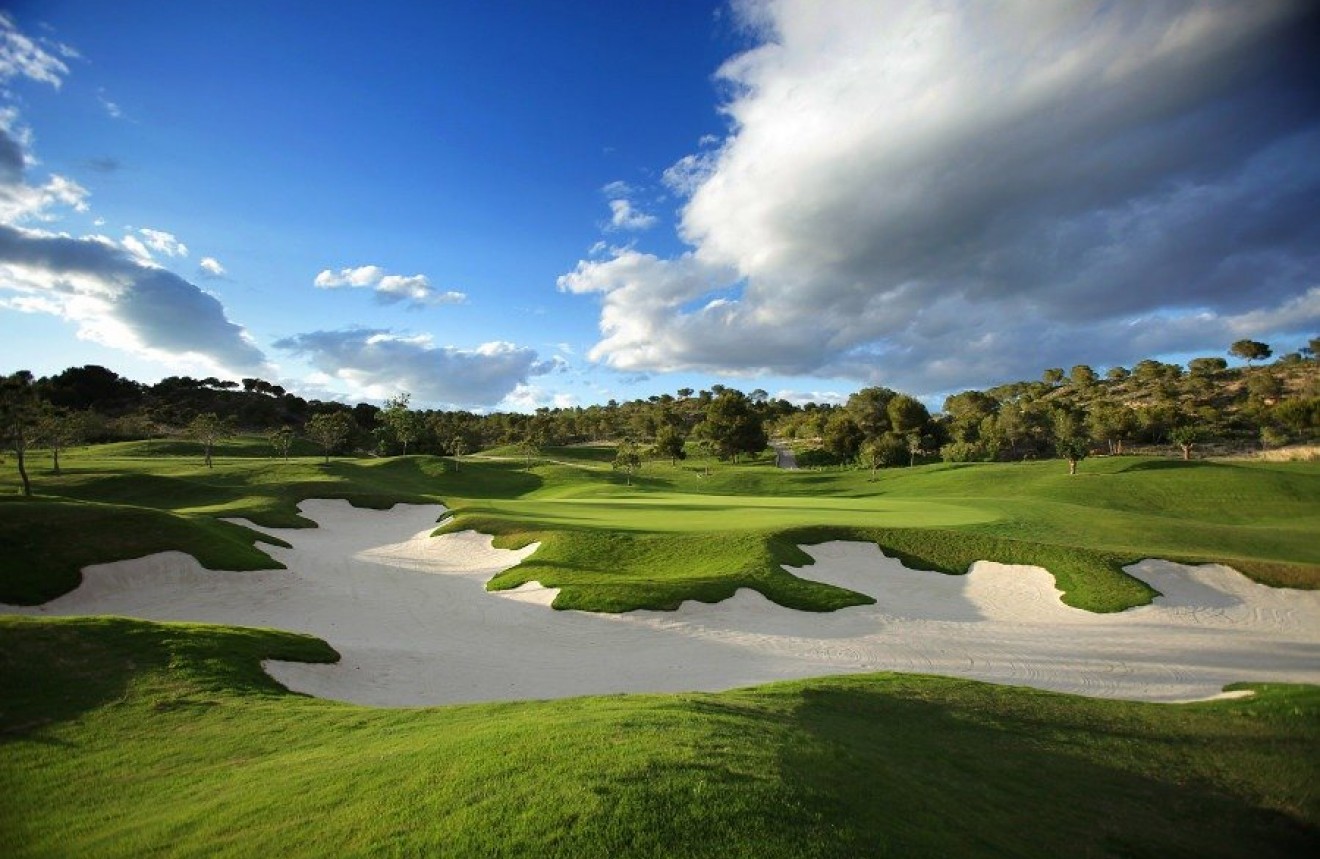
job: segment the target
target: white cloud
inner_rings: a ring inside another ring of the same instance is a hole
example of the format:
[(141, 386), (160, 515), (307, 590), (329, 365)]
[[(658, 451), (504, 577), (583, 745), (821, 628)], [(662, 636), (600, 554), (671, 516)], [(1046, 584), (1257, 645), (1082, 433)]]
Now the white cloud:
[(658, 219), (653, 215), (648, 214), (634, 208), (632, 204), (626, 199), (616, 199), (608, 201), (611, 211), (610, 228), (634, 231), (639, 231), (648, 229), (656, 224)]
[(246, 331), (228, 319), (219, 301), (171, 272), (145, 264), (102, 235), (81, 239), (0, 225), (0, 302), (9, 309), (55, 314), (77, 325), (78, 337), (176, 366), (182, 363), (234, 374), (269, 373), (269, 365)]
[(372, 287), (384, 276), (384, 271), (376, 266), (369, 265), (355, 268), (346, 268), (336, 272), (326, 269), (319, 273), (314, 280), (314, 285), (320, 288), (357, 287)]
[(368, 288), (373, 290), (378, 300), (384, 303), (405, 302), (413, 306), (433, 306), (465, 303), (467, 294), (456, 291), (438, 291), (433, 288), (426, 276), (421, 274), (406, 276), (387, 274), (383, 268), (371, 264), (360, 267), (341, 269), (337, 272), (329, 269), (324, 270), (317, 275), (314, 281), (315, 286), (323, 289), (346, 288)]
[(686, 155), (665, 170), (662, 176), (663, 183), (674, 192), (685, 197), (689, 196), (705, 183), (716, 170), (718, 152), (704, 152)]
[(216, 258), (207, 256), (200, 259), (198, 266), (199, 272), (202, 276), (210, 278), (222, 278), (226, 276), (227, 272), (223, 265)]
[(602, 187), (602, 193), (607, 197), (612, 216), (605, 229), (609, 230), (644, 231), (658, 223), (658, 218), (639, 209), (632, 201), (639, 191), (623, 180), (615, 180)]
[(505, 342), (489, 342), (472, 349), (435, 345), (429, 335), (404, 335), (382, 329), (352, 329), (341, 331), (316, 331), (292, 336), (276, 342), (275, 346), (307, 359), (317, 371), (347, 387), (351, 396), (382, 400), (403, 391), (411, 392), (419, 405), (454, 407), (493, 407), (531, 377), (554, 370), (552, 362), (539, 362), (536, 351)]
[(123, 112), (120, 106), (115, 102), (106, 97), (103, 89), (98, 91), (98, 99), (109, 116), (114, 119), (118, 119), (123, 117)]
[[(0, 11), (0, 83), (19, 76), (43, 83), (47, 83), (58, 89), (69, 72), (69, 68), (62, 60), (50, 53), (39, 43), (19, 31), (13, 19), (6, 13)], [(70, 58), (78, 57), (76, 50), (54, 42), (56, 52)]]
[(129, 234), (124, 237), (121, 244), (133, 257), (136, 262), (146, 265), (152, 264), (154, 260), (149, 250), (145, 244), (134, 235)]
[(802, 406), (813, 403), (817, 404), (842, 405), (846, 403), (850, 395), (837, 392), (806, 392), (787, 390), (781, 390), (774, 395), (773, 399), (786, 401), (796, 406)]
[(1296, 70), (1310, 65), (1315, 15), (1304, 2), (1123, 4), (1092, 2), (1016, 6), (922, 2), (817, 3), (810, 0), (748, 1), (738, 7), (762, 35), (763, 44), (730, 60), (719, 72), (732, 94), (724, 108), (733, 130), (720, 146), (680, 160), (665, 174), (668, 186), (688, 195), (679, 231), (692, 250), (668, 259), (616, 248), (612, 259), (587, 259), (559, 280), (561, 290), (601, 296), (601, 337), (590, 356), (618, 369), (807, 374), (883, 381), (919, 392), (1037, 375), (1044, 361), (1120, 363), (1186, 346), (1222, 349), (1219, 338), (1242, 319), (1270, 319), (1282, 332), (1314, 325), (1291, 307), (1316, 284), (1320, 240), (1313, 202), (1320, 193), (1320, 133), (1311, 80)]
[(147, 228), (141, 228), (137, 231), (145, 238), (147, 246), (153, 250), (171, 257), (180, 257), (187, 256), (189, 251), (186, 245), (181, 242), (172, 234), (163, 231)]
[(520, 384), (496, 405), (499, 410), (530, 413), (542, 408), (568, 409), (580, 404), (577, 397), (571, 394), (551, 391), (539, 386), (528, 384)]
[(11, 108), (0, 110), (0, 223), (13, 224), (28, 220), (51, 221), (59, 217), (53, 210), (64, 206), (78, 212), (88, 211), (88, 191), (76, 182), (60, 175), (51, 175), (44, 185), (34, 186), (25, 181), (25, 172), (35, 161), (28, 150), (31, 144), (31, 131), (20, 125), (17, 112)]
[(12, 224), (27, 220), (48, 222), (57, 219), (58, 215), (52, 211), (58, 207), (67, 207), (77, 212), (86, 212), (89, 208), (86, 202), (89, 192), (76, 182), (60, 175), (52, 175), (44, 185), (34, 186), (23, 183), (0, 183), (0, 223)]

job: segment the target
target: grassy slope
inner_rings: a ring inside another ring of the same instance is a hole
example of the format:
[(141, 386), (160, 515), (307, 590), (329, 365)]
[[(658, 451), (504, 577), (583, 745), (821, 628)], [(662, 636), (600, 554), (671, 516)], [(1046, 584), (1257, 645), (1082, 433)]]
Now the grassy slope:
[(1212, 463), (1129, 458), (1088, 461), (1072, 479), (1057, 462), (919, 467), (886, 471), (874, 482), (860, 471), (781, 472), (767, 462), (730, 466), (648, 464), (630, 487), (604, 461), (599, 448), (556, 448), (528, 471), (521, 460), (466, 460), (457, 473), (431, 457), (321, 462), (317, 458), (271, 461), (261, 440), (231, 441), (211, 470), (159, 442), (114, 445), (66, 453), (64, 476), (37, 474), (40, 501), (5, 498), (0, 507), (0, 601), (37, 603), (72, 588), (82, 565), (178, 547), (213, 568), (254, 569), (272, 564), (254, 545), (257, 533), (215, 521), (218, 516), (245, 517), (270, 526), (310, 525), (296, 515), (296, 502), (309, 497), (347, 498), (357, 505), (381, 507), (396, 501), (445, 502), (456, 512), (449, 529), (472, 528), (498, 535), (502, 545), (542, 544), (530, 561), (494, 579), (492, 587), (514, 587), (533, 578), (562, 589), (557, 606), (603, 610), (676, 607), (683, 599), (721, 600), (740, 587), (753, 587), (782, 605), (825, 611), (870, 600), (864, 596), (792, 576), (780, 565), (810, 562), (797, 545), (832, 539), (870, 539), (914, 566), (960, 574), (976, 559), (1039, 564), (1054, 573), (1070, 604), (1104, 612), (1147, 602), (1154, 592), (1122, 572), (1121, 565), (1150, 556), (1192, 561), (1225, 561), (1269, 584), (1320, 587), (1320, 464)]
[(1102, 701), (939, 678), (885, 675), (784, 683), (720, 694), (610, 697), (436, 709), (374, 710), (289, 695), (258, 669), (261, 657), (326, 660), (334, 654), (317, 641), (285, 633), (115, 619), (9, 620), (0, 626), (0, 853), (7, 856), (323, 856), (327, 855), (847, 857), (869, 855), (1301, 856), (1320, 848), (1319, 689), (1267, 685), (1255, 699), (1175, 706)]
[(1320, 468), (1314, 464), (1208, 463), (1129, 458), (1089, 461), (1075, 478), (1056, 462), (924, 467), (886, 471), (875, 481), (856, 471), (782, 473), (766, 464), (716, 468), (708, 478), (700, 465), (649, 464), (632, 486), (589, 461), (563, 461), (570, 448), (554, 454), (561, 461), (533, 469), (543, 485), (516, 496), (463, 497), (461, 487), (446, 498), (456, 514), (448, 530), (470, 527), (500, 535), (503, 546), (540, 540), (543, 546), (529, 561), (493, 580), (492, 587), (514, 587), (530, 579), (563, 588), (557, 606), (613, 610), (636, 607), (671, 608), (686, 597), (710, 601), (725, 598), (738, 586), (754, 587), (785, 606), (827, 609), (850, 603), (836, 590), (822, 591), (782, 576), (779, 565), (810, 562), (796, 546), (832, 539), (869, 539), (916, 567), (961, 574), (976, 559), (1038, 564), (1053, 572), (1070, 605), (1109, 612), (1148, 602), (1154, 591), (1122, 572), (1123, 565), (1152, 556), (1195, 562), (1224, 561), (1267, 583), (1297, 587), (1320, 587)]
[(212, 469), (203, 468), (197, 456), (178, 456), (177, 443), (151, 442), (117, 444), (73, 450), (62, 457), (63, 474), (59, 477), (33, 469), (38, 496), (27, 500), (0, 484), (0, 514), (0, 602), (35, 605), (77, 587), (82, 566), (175, 549), (193, 554), (207, 568), (236, 570), (265, 569), (279, 566), (255, 545), (272, 539), (240, 526), (218, 521), (219, 517), (239, 517), (272, 527), (297, 527), (315, 524), (297, 515), (297, 503), (307, 498), (346, 498), (357, 506), (385, 508), (398, 501), (438, 503), (440, 497), (428, 493), (444, 465), (437, 461), (411, 459), (395, 461), (336, 461), (324, 466), (316, 456), (283, 462), (271, 460), (257, 440), (230, 441)]

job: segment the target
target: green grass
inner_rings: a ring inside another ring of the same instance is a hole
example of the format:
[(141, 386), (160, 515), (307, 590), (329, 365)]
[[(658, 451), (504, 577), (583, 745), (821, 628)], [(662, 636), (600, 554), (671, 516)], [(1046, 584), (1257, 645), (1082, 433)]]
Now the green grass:
[[(1320, 688), (1265, 685), (1251, 699), (1173, 706), (1104, 701), (941, 678), (888, 674), (784, 683), (720, 694), (626, 696), (429, 709), (373, 710), (289, 694), (259, 668), (263, 658), (329, 662), (338, 657), (326, 643), (290, 633), (108, 618), (8, 618), (0, 627), (0, 856), (322, 856), (326, 855), (847, 857), (873, 855), (1301, 856), (1320, 850)], [(825, 611), (868, 598), (794, 576), (781, 567), (810, 560), (798, 545), (842, 538), (872, 540), (915, 567), (959, 573), (978, 558), (1045, 565), (1075, 605), (1106, 611), (1148, 601), (1151, 590), (1121, 572), (1122, 564), (1148, 556), (1228, 562), (1265, 582), (1320, 586), (1320, 468), (1317, 464), (1181, 463), (1135, 458), (1087, 461), (1074, 479), (1056, 462), (898, 469), (876, 479), (852, 470), (781, 472), (767, 464), (648, 464), (630, 487), (601, 448), (554, 449), (529, 470), (520, 459), (464, 459), (459, 468), (430, 456), (375, 460), (270, 459), (259, 440), (236, 439), (207, 470), (195, 451), (154, 442), (71, 450), (58, 477), (33, 464), (38, 498), (19, 499), (12, 471), (0, 481), (0, 601), (39, 602), (76, 585), (80, 566), (172, 548), (190, 552), (211, 568), (254, 569), (271, 566), (255, 532), (218, 519), (242, 516), (269, 526), (308, 526), (295, 510), (305, 498), (342, 498), (377, 509), (399, 501), (448, 503), (456, 515), (446, 528), (478, 527), (506, 545), (542, 542), (532, 559), (491, 582), (505, 588), (533, 578), (562, 588), (558, 606), (612, 610), (720, 599), (749, 586), (786, 606)]]
[(769, 458), (734, 466), (703, 461), (648, 463), (631, 484), (609, 467), (610, 450), (597, 446), (551, 448), (529, 469), (522, 458), (464, 458), (459, 467), (431, 456), (321, 462), (318, 456), (273, 460), (263, 439), (230, 439), (211, 470), (202, 467), (196, 446), (177, 442), (135, 442), (69, 451), (61, 477), (34, 468), (40, 499), (28, 502), (10, 495), (0, 505), (0, 602), (42, 602), (76, 585), (80, 566), (174, 548), (194, 553), (207, 566), (242, 570), (270, 566), (253, 532), (215, 521), (219, 517), (242, 517), (267, 526), (307, 526), (295, 508), (305, 498), (345, 498), (360, 506), (386, 507), (397, 501), (446, 503), (454, 513), (446, 529), (473, 528), (497, 535), (500, 546), (542, 545), (529, 561), (491, 581), (491, 588), (510, 588), (531, 580), (562, 589), (555, 606), (607, 611), (674, 608), (686, 599), (718, 601), (747, 586), (788, 607), (822, 611), (870, 601), (868, 597), (790, 575), (781, 565), (810, 563), (798, 546), (839, 538), (870, 540), (913, 566), (959, 575), (976, 559), (1041, 565), (1054, 574), (1068, 604), (1096, 611), (1114, 611), (1149, 602), (1155, 591), (1123, 572), (1123, 566), (1150, 556), (1192, 562), (1223, 561), (1268, 584), (1314, 588), (1320, 584), (1320, 463), (1190, 462), (1130, 457), (1086, 461), (1075, 478), (1058, 462), (927, 466), (883, 471), (876, 480), (860, 470), (779, 471)]
[(284, 693), (258, 666), (264, 657), (324, 661), (335, 655), (321, 642), (287, 633), (105, 618), (5, 619), (0, 622), (0, 852), (9, 857), (432, 855), (459, 856), (629, 857), (1086, 856), (1304, 856), (1320, 849), (1320, 688), (1268, 685), (1250, 699), (1176, 706), (1104, 701), (941, 678), (888, 674), (783, 683), (719, 694), (623, 696), (432, 709), (374, 710)]
[(1120, 458), (1088, 462), (1075, 478), (1058, 462), (919, 467), (886, 471), (873, 481), (865, 472), (837, 470), (784, 473), (767, 464), (716, 467), (705, 477), (705, 463), (649, 464), (630, 487), (620, 475), (550, 464), (531, 469), (542, 484), (520, 494), (466, 499), (459, 488), (445, 499), (456, 514), (445, 530), (472, 528), (498, 535), (500, 545), (515, 547), (539, 540), (541, 547), (530, 560), (492, 580), (492, 588), (512, 588), (532, 579), (562, 590), (555, 606), (592, 609), (673, 608), (684, 599), (719, 600), (747, 586), (786, 606), (825, 611), (867, 599), (784, 575), (780, 565), (811, 562), (796, 546), (836, 539), (869, 540), (915, 567), (959, 575), (978, 559), (1039, 565), (1054, 574), (1067, 604), (1096, 611), (1116, 611), (1149, 602), (1156, 592), (1123, 572), (1123, 566), (1151, 556), (1190, 562), (1226, 562), (1268, 584), (1313, 588), (1320, 584), (1320, 470), (1314, 464), (1182, 463), (1150, 459)]

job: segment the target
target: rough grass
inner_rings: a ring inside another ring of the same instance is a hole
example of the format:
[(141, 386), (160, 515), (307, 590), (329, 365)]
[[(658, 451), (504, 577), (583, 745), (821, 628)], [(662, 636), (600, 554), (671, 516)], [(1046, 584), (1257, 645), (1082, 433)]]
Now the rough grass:
[(0, 852), (7, 856), (325, 856), (396, 855), (598, 857), (849, 857), (873, 855), (1305, 856), (1320, 848), (1319, 689), (1260, 685), (1253, 699), (1175, 706), (1102, 701), (958, 680), (888, 674), (783, 683), (720, 694), (622, 696), (435, 709), (375, 710), (286, 694), (258, 668), (263, 657), (323, 661), (335, 656), (322, 642), (286, 633), (112, 619), (9, 620), (0, 626)]

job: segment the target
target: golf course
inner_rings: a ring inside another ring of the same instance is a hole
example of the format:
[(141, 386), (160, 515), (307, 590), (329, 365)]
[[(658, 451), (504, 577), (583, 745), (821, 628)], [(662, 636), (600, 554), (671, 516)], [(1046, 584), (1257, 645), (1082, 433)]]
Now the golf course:
[[(1074, 477), (1060, 461), (926, 465), (899, 469), (777, 469), (770, 453), (738, 462), (653, 460), (628, 476), (611, 467), (612, 445), (552, 447), (529, 459), (498, 448), (463, 457), (322, 458), (305, 449), (274, 459), (264, 438), (238, 436), (218, 443), (208, 469), (191, 443), (161, 439), (74, 448), (63, 453), (61, 475), (38, 469), (32, 498), (19, 497), (11, 471), (0, 508), (0, 599), (16, 613), (1, 620), (0, 844), (6, 855), (419, 855), (673, 856), (1036, 855), (1302, 855), (1320, 845), (1320, 688), (1269, 681), (1269, 665), (1228, 681), (1236, 697), (1180, 704), (1138, 702), (1100, 685), (1084, 696), (1047, 691), (1051, 650), (1003, 683), (829, 665), (814, 676), (801, 664), (757, 674), (770, 660), (746, 642), (849, 639), (858, 623), (895, 626), (882, 648), (939, 647), (939, 633), (1043, 607), (975, 599), (978, 580), (1035, 594), (1079, 642), (1113, 640), (1158, 660), (1196, 660), (1194, 653), (1162, 655), (1149, 612), (1196, 617), (1209, 590), (1194, 565), (1225, 564), (1243, 584), (1208, 604), (1221, 616), (1259, 592), (1277, 601), (1253, 614), (1306, 619), (1320, 581), (1320, 464), (1114, 456), (1089, 460)], [(321, 671), (410, 675), (397, 658), (417, 629), (436, 635), (407, 688), (485, 674), (466, 703), (424, 707), (377, 677), (378, 707), (291, 691)], [(908, 576), (918, 589), (965, 582), (966, 616), (947, 613), (912, 633), (881, 580)], [(203, 622), (208, 617), (295, 618), (318, 611), (317, 592), (272, 609), (290, 580), (323, 572), (342, 594), (324, 634), (306, 635), (300, 624)], [(373, 595), (424, 616), (371, 628), (387, 644), (357, 659), (350, 620), (369, 611)], [(1142, 578), (1145, 558), (1188, 565), (1185, 605)], [(1280, 655), (1303, 676), (1318, 671), (1316, 645), (1300, 638)], [(146, 605), (170, 601), (153, 621), (127, 611), (60, 611), (58, 605)], [(490, 694), (490, 676), (528, 676), (535, 694)], [(989, 665), (1005, 643), (993, 635), (962, 644)], [(1234, 631), (1198, 624), (1190, 641), (1200, 652)], [(828, 572), (869, 545), (852, 573)], [(419, 579), (452, 589), (424, 600)], [(192, 589), (211, 595), (191, 607), (182, 602)]]

